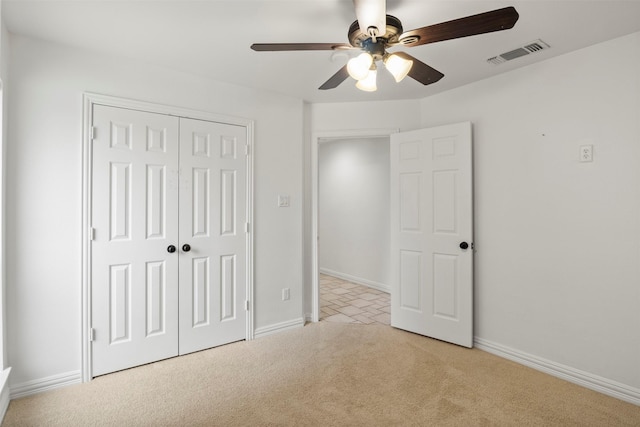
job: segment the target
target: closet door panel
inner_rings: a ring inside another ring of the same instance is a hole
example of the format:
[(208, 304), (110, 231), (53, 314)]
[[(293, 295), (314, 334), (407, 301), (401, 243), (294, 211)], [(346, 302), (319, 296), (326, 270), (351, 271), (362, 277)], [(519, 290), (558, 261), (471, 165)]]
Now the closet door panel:
[(167, 252), (168, 245), (176, 245), (178, 240), (178, 194), (177, 177), (178, 155), (178, 119), (174, 117), (113, 107), (95, 105), (93, 112), (94, 139), (93, 145), (91, 221), (94, 235), (91, 245), (92, 255), (91, 278), (93, 343), (92, 348), (92, 372), (94, 376), (127, 368), (178, 355), (178, 254)]
[(244, 309), (246, 297), (246, 234), (244, 225), (247, 220), (247, 182), (246, 127), (188, 119), (180, 119), (180, 168), (182, 177), (180, 199), (180, 355), (244, 339), (246, 332), (246, 318)]

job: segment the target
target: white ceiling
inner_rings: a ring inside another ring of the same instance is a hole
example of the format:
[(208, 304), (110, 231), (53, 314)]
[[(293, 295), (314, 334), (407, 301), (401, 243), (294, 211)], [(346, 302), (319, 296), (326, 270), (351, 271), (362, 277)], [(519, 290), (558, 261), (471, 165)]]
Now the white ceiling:
[[(73, 46), (130, 58), (208, 77), (215, 80), (274, 91), (312, 102), (338, 102), (421, 98), (494, 75), (640, 30), (640, 1), (593, 0), (524, 0), (506, 1), (460, 0), (437, 1), (423, 0), (387, 0), (387, 13), (401, 19), (405, 31), (507, 6), (515, 6), (521, 17), (512, 30), (402, 49), (445, 74), (443, 80), (425, 87), (409, 78), (397, 84), (386, 72), (379, 72), (378, 92), (366, 93), (355, 88), (353, 79), (349, 79), (333, 90), (321, 91), (316, 89), (346, 63), (347, 56), (326, 51), (288, 52), (254, 52), (248, 47), (253, 43), (300, 42), (348, 43), (347, 36), (348, 27), (355, 19), (352, 0), (135, 0), (2, 0), (2, 16), (10, 32)], [(550, 49), (496, 66), (485, 62), (489, 58), (522, 46), (539, 38), (551, 45)], [(603, 79), (614, 78), (603, 69)]]

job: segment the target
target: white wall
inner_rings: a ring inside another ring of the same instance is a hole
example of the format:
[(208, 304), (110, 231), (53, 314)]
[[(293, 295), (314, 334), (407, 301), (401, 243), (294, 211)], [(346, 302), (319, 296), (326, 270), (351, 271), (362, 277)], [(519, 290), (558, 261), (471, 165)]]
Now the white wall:
[[(12, 384), (18, 386), (63, 378), (75, 378), (80, 368), (81, 264), (82, 93), (87, 91), (247, 118), (255, 120), (255, 221), (254, 225), (255, 293), (255, 326), (259, 328), (302, 322), (302, 176), (303, 102), (299, 100), (240, 87), (217, 83), (207, 79), (117, 58), (96, 54), (11, 35), (11, 93), (10, 100), (7, 190), (7, 265), (8, 359), (13, 368)], [(277, 194), (288, 194), (291, 198), (291, 208), (277, 208)], [(291, 288), (291, 300), (281, 301), (282, 287)]]
[(312, 241), (311, 234), (312, 201), (311, 162), (311, 145), (316, 143), (312, 136), (329, 134), (338, 135), (344, 132), (344, 135), (353, 135), (363, 130), (379, 129), (392, 130), (412, 130), (420, 127), (420, 100), (402, 100), (400, 101), (338, 103), (312, 104), (305, 111), (305, 119), (308, 124), (308, 133), (305, 142), (305, 207), (305, 249), (305, 274), (304, 278), (305, 288), (305, 303), (304, 307), (307, 318), (311, 318), (312, 275), (311, 266)]
[(393, 101), (356, 102), (346, 103), (334, 103), (312, 104), (309, 113), (311, 117), (310, 121), (311, 131), (315, 133), (320, 133), (334, 131), (347, 131), (381, 129), (411, 130), (419, 128), (421, 117), (421, 105), (419, 100), (398, 100)]
[[(632, 387), (640, 400), (640, 336), (637, 331), (640, 321), (640, 32), (425, 99), (422, 103), (423, 127), (470, 120), (474, 125), (475, 209), (475, 335), (483, 340)], [(579, 163), (579, 146), (593, 143), (595, 160), (591, 163)]]
[(318, 259), (320, 271), (332, 274), (383, 290), (388, 290), (390, 270), (389, 213), (389, 137), (381, 138), (333, 139), (319, 145), (318, 156), (319, 194), (319, 210), (318, 233), (320, 237)]

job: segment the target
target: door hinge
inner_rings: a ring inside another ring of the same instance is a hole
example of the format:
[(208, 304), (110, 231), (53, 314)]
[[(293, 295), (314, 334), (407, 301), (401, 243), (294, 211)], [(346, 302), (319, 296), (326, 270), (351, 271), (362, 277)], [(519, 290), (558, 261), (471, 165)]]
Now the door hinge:
[(247, 145), (245, 145), (245, 154), (247, 157), (250, 153), (250, 147), (247, 143)]
[(248, 233), (250, 232), (250, 226), (249, 222), (246, 222), (245, 225), (245, 232)]
[(95, 330), (94, 328), (90, 328), (89, 331), (89, 342), (91, 342), (95, 341)]
[(95, 125), (94, 127), (93, 125), (90, 129), (90, 139), (93, 140), (95, 139), (96, 129)]
[(245, 300), (245, 311), (249, 311), (250, 309), (249, 305), (249, 301), (247, 300)]
[(94, 241), (95, 239), (95, 228), (91, 227), (89, 229), (89, 239), (90, 241)]

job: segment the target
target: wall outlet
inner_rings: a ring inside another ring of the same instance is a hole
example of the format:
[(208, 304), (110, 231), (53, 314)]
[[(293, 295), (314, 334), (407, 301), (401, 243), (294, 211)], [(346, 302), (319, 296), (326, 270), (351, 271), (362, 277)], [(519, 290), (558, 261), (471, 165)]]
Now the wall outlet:
[(580, 162), (592, 162), (593, 160), (593, 145), (584, 145), (580, 146)]
[(283, 288), (282, 291), (282, 301), (286, 301), (290, 299), (290, 288)]

